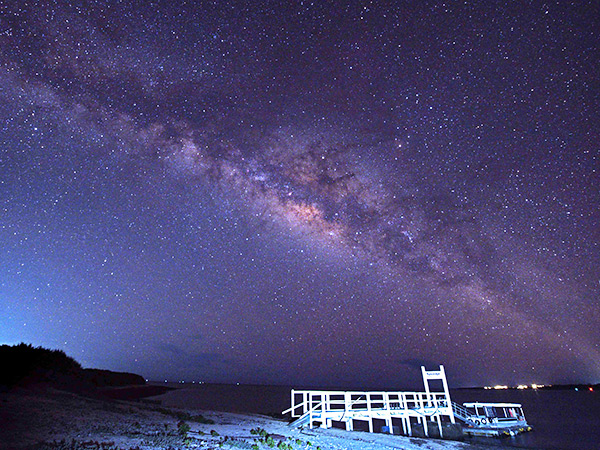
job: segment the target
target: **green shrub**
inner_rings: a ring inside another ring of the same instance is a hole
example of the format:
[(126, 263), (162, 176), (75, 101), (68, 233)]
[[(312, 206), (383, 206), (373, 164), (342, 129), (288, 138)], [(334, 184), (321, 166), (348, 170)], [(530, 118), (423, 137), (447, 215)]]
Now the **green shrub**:
[(191, 421), (204, 424), (214, 424), (215, 422), (211, 419), (205, 418), (204, 416), (200, 415), (193, 415), (195, 416), (190, 416), (188, 420)]
[(180, 421), (177, 426), (178, 432), (183, 438), (187, 437), (187, 434), (191, 429), (190, 425), (183, 421)]

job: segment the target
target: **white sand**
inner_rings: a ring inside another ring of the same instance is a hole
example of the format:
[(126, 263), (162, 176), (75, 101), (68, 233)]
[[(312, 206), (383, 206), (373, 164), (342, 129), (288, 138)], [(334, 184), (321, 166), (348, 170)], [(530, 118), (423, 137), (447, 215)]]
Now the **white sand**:
[[(117, 401), (113, 402), (87, 398), (64, 392), (52, 390), (34, 393), (26, 391), (0, 394), (0, 449), (28, 449), (37, 448), (45, 450), (63, 448), (56, 442), (65, 441), (70, 443), (68, 448), (73, 450), (100, 448), (104, 450), (124, 450), (191, 449), (244, 448), (251, 449), (254, 444), (261, 450), (271, 448), (250, 430), (259, 428), (266, 431), (276, 446), (282, 443), (288, 444), (295, 450), (338, 449), (357, 450), (394, 449), (417, 450), (437, 450), (448, 449), (479, 450), (496, 447), (473, 446), (457, 442), (421, 439), (360, 432), (348, 432), (336, 429), (298, 429), (290, 427), (286, 422), (260, 415), (221, 412), (181, 410), (146, 403)], [(212, 424), (199, 423), (189, 418), (184, 421), (191, 427), (185, 438), (177, 433), (180, 420), (176, 415), (187, 412), (193, 416), (201, 415), (216, 422)]]

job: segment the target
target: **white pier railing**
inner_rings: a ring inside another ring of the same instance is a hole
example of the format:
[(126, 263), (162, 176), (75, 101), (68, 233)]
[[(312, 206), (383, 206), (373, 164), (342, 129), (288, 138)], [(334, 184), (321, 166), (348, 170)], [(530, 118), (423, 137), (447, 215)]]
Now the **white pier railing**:
[[(454, 423), (455, 421), (443, 365), (439, 371), (427, 371), (422, 367), (423, 378), (425, 386), (425, 392), (349, 391), (291, 390), (291, 407), (282, 413), (291, 413), (292, 418), (299, 418), (291, 425), (313, 428), (316, 424), (324, 428), (330, 428), (333, 421), (344, 423), (347, 430), (353, 430), (355, 420), (368, 422), (368, 432), (374, 432), (374, 420), (384, 420), (389, 432), (393, 433), (395, 419), (401, 423), (404, 434), (412, 435), (412, 429), (415, 423), (421, 423), (425, 435), (429, 436), (428, 423), (435, 421), (442, 437), (442, 420)], [(444, 392), (431, 392), (429, 388), (429, 382), (432, 378), (442, 380)]]

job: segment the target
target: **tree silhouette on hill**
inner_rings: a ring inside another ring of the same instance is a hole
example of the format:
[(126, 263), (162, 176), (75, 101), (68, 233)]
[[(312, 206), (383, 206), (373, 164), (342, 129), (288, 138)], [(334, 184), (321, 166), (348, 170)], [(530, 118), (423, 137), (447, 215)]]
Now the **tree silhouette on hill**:
[(82, 381), (82, 368), (80, 364), (61, 350), (52, 350), (39, 347), (34, 347), (30, 344), (22, 343), (14, 346), (0, 345), (0, 359), (3, 369), (0, 373), (0, 384), (9, 386), (48, 382), (61, 384), (76, 381)]
[(83, 369), (80, 364), (61, 350), (53, 350), (40, 347), (35, 347), (30, 344), (21, 343), (13, 346), (0, 345), (0, 386), (13, 387), (17, 386), (24, 387), (42, 384), (46, 384), (72, 391), (92, 390), (99, 387), (110, 387), (140, 385), (145, 385), (145, 379), (139, 375), (98, 369)]

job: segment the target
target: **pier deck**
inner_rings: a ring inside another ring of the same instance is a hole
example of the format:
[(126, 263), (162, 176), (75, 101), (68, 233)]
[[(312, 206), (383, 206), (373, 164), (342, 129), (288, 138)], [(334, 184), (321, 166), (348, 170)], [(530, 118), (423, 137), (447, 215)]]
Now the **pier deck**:
[[(422, 374), (426, 392), (346, 391), (302, 390), (291, 390), (291, 407), (283, 413), (291, 413), (292, 417), (297, 418), (291, 425), (313, 427), (317, 425), (324, 428), (330, 428), (334, 421), (343, 423), (348, 431), (354, 429), (354, 421), (366, 421), (370, 432), (375, 431), (374, 420), (384, 421), (388, 431), (392, 433), (396, 424), (400, 424), (404, 434), (411, 435), (415, 424), (421, 424), (425, 436), (429, 436), (431, 422), (436, 422), (440, 437), (443, 436), (442, 422), (456, 423), (443, 366), (438, 371), (427, 371), (422, 366)], [(441, 392), (431, 392), (429, 380), (441, 380), (443, 389)]]

